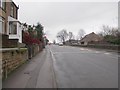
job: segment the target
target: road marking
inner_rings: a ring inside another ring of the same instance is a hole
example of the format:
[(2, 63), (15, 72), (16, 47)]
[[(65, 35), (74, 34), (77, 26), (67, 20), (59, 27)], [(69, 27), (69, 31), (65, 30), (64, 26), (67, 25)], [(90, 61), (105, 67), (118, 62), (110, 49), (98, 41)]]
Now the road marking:
[(56, 54), (54, 53), (53, 53), (51, 49), (49, 48), (53, 61), (56, 62), (56, 60), (53, 54)]
[(90, 49), (85, 49), (88, 51), (93, 51)]
[(55, 81), (53, 84), (53, 88), (58, 88), (58, 86), (57, 81), (58, 83), (56, 76), (54, 65), (56, 62), (56, 60), (51, 49), (49, 48), (48, 48), (50, 52), (52, 59), (53, 60), (52, 63), (53, 68), (52, 71), (54, 74), (52, 74), (54, 78), (52, 78), (56, 80)]
[(103, 54), (109, 55), (111, 53), (105, 53)]
[(80, 50), (84, 50), (86, 49), (80, 48)]
[(101, 53), (99, 51), (95, 51), (95, 53)]
[(83, 50), (92, 51), (94, 50), (88, 49), (80, 48), (80, 50)]

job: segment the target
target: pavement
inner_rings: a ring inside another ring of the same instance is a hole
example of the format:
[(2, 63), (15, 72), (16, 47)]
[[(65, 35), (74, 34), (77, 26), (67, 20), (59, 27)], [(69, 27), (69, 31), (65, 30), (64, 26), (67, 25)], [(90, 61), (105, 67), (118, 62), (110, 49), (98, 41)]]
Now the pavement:
[(56, 88), (56, 82), (54, 78), (54, 73), (52, 63), (51, 57), (50, 57), (51, 55), (48, 49), (44, 49), (43, 51), (33, 58), (27, 62), (19, 68), (10, 74), (8, 78), (4, 81), (3, 82), (2, 84), (3, 88)]
[(3, 82), (3, 88), (118, 88), (118, 57), (119, 57), (118, 53), (114, 52), (110, 52), (103, 50), (94, 49), (78, 47), (64, 46), (53, 45), (49, 45), (43, 51), (33, 58), (16, 70)]

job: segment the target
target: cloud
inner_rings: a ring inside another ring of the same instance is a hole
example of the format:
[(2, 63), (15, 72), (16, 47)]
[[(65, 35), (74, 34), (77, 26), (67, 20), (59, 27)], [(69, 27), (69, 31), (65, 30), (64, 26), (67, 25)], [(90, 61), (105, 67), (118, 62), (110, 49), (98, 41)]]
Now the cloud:
[(19, 13), (19, 20), (23, 22), (27, 22), (29, 24), (35, 24), (38, 22), (39, 22), (44, 26), (45, 30), (45, 32), (48, 32), (48, 36), (51, 41), (53, 41), (53, 39), (55, 39), (57, 32), (64, 28), (68, 30), (68, 31), (72, 31), (75, 34), (77, 34), (78, 30), (82, 28), (83, 29), (88, 33), (94, 31), (96, 32), (99, 31), (100, 26), (101, 26), (104, 24), (112, 26), (117, 26), (117, 24), (114, 19), (117, 17), (118, 17), (118, 6), (117, 2), (18, 2), (19, 6), (20, 6)]

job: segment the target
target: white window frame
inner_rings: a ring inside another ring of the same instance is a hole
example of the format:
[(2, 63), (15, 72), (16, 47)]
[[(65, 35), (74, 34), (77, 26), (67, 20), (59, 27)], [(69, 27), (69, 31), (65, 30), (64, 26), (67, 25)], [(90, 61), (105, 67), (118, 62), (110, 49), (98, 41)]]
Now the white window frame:
[(0, 17), (0, 32), (1, 34), (3, 29), (2, 28), (2, 17)]
[[(15, 22), (9, 22), (9, 34), (12, 35), (16, 35), (17, 33), (17, 23)], [(14, 23), (15, 23), (15, 24), (14, 25)]]
[(0, 33), (4, 33), (5, 26), (4, 21), (4, 20), (1, 16), (0, 19), (1, 29)]

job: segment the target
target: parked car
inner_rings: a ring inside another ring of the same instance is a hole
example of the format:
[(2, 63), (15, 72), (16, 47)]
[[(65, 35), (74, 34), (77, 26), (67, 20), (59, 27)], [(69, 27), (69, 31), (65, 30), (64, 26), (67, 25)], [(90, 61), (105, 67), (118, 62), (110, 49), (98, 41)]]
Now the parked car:
[(63, 46), (63, 43), (59, 43), (59, 46)]

